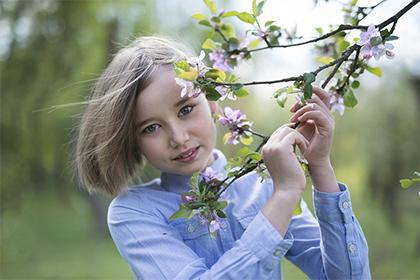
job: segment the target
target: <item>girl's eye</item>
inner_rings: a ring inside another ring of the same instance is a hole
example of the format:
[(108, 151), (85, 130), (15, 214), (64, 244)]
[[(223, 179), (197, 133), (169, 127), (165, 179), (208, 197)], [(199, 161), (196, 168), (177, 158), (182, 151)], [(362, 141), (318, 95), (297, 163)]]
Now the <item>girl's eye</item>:
[(178, 117), (179, 116), (181, 117), (187, 115), (193, 111), (194, 106), (188, 105), (184, 107), (179, 111)]
[(143, 129), (143, 133), (147, 134), (151, 134), (155, 132), (156, 132), (156, 131), (159, 127), (159, 125), (157, 124), (154, 124), (150, 125)]

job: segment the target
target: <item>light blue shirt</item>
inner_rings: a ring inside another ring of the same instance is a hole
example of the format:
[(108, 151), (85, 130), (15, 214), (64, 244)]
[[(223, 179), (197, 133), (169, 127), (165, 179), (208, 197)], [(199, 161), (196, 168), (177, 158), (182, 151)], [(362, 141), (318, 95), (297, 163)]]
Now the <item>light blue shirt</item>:
[[(113, 239), (121, 255), (128, 263), (137, 279), (259, 279), (282, 279), (281, 261), (284, 257), (296, 265), (311, 279), (371, 279), (368, 260), (368, 247), (361, 228), (352, 210), (349, 192), (346, 186), (340, 183), (341, 192), (333, 193), (323, 193), (313, 189), (314, 205), (317, 219), (312, 215), (304, 201), (301, 202), (302, 214), (293, 217), (284, 237), (273, 227), (260, 210), (271, 195), (273, 190), (272, 182), (266, 179), (263, 183), (257, 174), (250, 173), (234, 182), (222, 195), (221, 199), (229, 202), (226, 210), (227, 218), (221, 221), (222, 226), (215, 240), (209, 236), (207, 226), (202, 224), (197, 216), (189, 220), (183, 219), (169, 221), (169, 217), (177, 210), (181, 201), (180, 194), (189, 190), (190, 177), (166, 173), (162, 173), (161, 177), (143, 185), (131, 187), (112, 201), (108, 211), (108, 226)], [(217, 158), (212, 165), (213, 170), (223, 171), (226, 159), (220, 151), (214, 150)]]

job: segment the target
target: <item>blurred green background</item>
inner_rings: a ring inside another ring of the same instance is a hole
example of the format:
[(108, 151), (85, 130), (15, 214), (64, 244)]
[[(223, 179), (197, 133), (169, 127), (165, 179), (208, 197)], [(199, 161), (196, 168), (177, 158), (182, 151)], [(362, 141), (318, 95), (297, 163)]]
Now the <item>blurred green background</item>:
[[(52, 109), (51, 106), (83, 101), (89, 93), (93, 81), (105, 67), (113, 53), (136, 36), (154, 34), (170, 35), (189, 44), (198, 51), (207, 33), (206, 29), (195, 24), (190, 15), (197, 12), (208, 13), (202, 1), (77, 1), (17, 1), (0, 1), (0, 78), (1, 106), (0, 279), (131, 279), (131, 273), (127, 265), (119, 255), (109, 235), (106, 224), (106, 211), (111, 198), (100, 195), (90, 196), (80, 189), (74, 176), (71, 165), (74, 131), (82, 106), (73, 106)], [(383, 76), (381, 80), (367, 72), (357, 93), (359, 105), (352, 109), (347, 109), (343, 117), (337, 116), (336, 136), (332, 156), (337, 178), (349, 185), (355, 212), (369, 241), (371, 270), (374, 279), (420, 279), (420, 222), (419, 187), (402, 190), (398, 179), (413, 177), (413, 171), (420, 170), (419, 147), (420, 71), (406, 66), (402, 63), (386, 63), (383, 67)], [(290, 114), (276, 105), (268, 90), (254, 87), (250, 96), (231, 105), (242, 108), (255, 123), (254, 127), (268, 134), (281, 124), (287, 122)], [(244, 70), (238, 70), (243, 80), (256, 80), (254, 73), (272, 68), (264, 64), (275, 56), (282, 59), (282, 51), (272, 51), (264, 58), (256, 55), (255, 62), (247, 62)], [(307, 279), (292, 264), (285, 262), (285, 279)], [(144, 182), (157, 175), (155, 170), (147, 168), (143, 175)], [(236, 147), (222, 146), (219, 140), (219, 146), (228, 156), (234, 154)], [(301, 72), (315, 68), (314, 60), (301, 66)], [(417, 51), (404, 54), (407, 60), (416, 60)], [(309, 182), (305, 197), (311, 205), (311, 192)], [(281, 65), (282, 71), (287, 73), (289, 65)], [(228, 1), (219, 1), (221, 5), (229, 5)]]

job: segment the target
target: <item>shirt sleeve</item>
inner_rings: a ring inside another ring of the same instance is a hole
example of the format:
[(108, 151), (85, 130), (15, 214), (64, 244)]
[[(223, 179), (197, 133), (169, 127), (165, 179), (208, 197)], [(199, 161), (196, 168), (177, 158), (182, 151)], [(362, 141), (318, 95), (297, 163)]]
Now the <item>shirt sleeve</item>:
[(192, 249), (186, 245), (176, 229), (155, 215), (135, 208), (131, 208), (124, 205), (111, 205), (108, 214), (108, 225), (113, 239), (120, 253), (129, 264), (137, 280), (138, 279), (241, 279), (246, 275), (250, 279), (272, 279), (275, 272), (274, 266), (278, 266), (282, 257), (292, 245), (292, 241), (282, 237), (260, 212), (254, 217), (240, 238), (234, 244), (232, 248), (224, 253), (212, 267), (207, 267), (203, 258), (199, 257)]
[(339, 182), (340, 192), (332, 193), (320, 192), (313, 188), (314, 206), (318, 222), (313, 216), (303, 201), (303, 213), (293, 218), (289, 226), (289, 230), (294, 239), (294, 243), (285, 256), (288, 259), (302, 270), (312, 279), (371, 279), (368, 257), (368, 246), (361, 227), (352, 210), (350, 196), (347, 187)]

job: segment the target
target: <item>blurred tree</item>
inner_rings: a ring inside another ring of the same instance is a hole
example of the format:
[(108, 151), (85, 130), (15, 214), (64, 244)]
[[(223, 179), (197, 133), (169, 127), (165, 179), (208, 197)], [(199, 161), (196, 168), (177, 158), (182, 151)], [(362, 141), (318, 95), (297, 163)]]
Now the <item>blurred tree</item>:
[(420, 138), (418, 113), (420, 109), (418, 100), (419, 90), (415, 83), (418, 83), (418, 78), (408, 79), (409, 74), (398, 75), (396, 72), (388, 75), (395, 75), (395, 82), (390, 84), (390, 88), (382, 87), (380, 95), (378, 94), (366, 105), (365, 110), (370, 110), (370, 114), (376, 117), (373, 119), (365, 119), (366, 127), (365, 133), (366, 149), (366, 157), (368, 164), (368, 173), (367, 181), (372, 196), (380, 201), (390, 221), (393, 225), (399, 225), (401, 221), (401, 189), (399, 181), (401, 178), (410, 177), (415, 169), (419, 167), (419, 149), (418, 142)]

